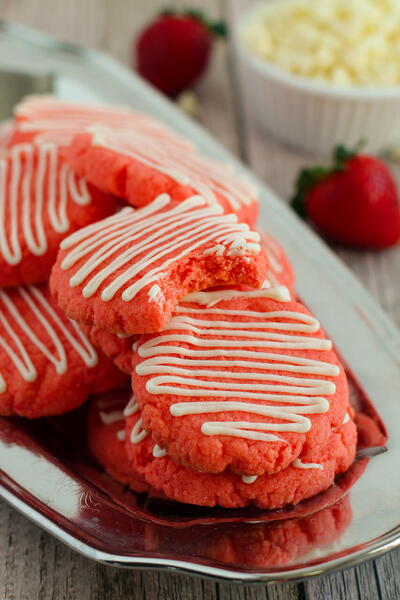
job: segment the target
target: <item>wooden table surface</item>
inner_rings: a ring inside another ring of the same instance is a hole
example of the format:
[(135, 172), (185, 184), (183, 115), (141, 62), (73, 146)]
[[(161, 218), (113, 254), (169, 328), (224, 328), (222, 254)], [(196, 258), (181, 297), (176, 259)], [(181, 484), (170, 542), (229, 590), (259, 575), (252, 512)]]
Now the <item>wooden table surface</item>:
[[(308, 599), (395, 600), (400, 598), (400, 551), (394, 551), (379, 559), (331, 576), (320, 577), (303, 584), (288, 584), (254, 587), (215, 583), (187, 576), (144, 571), (126, 571), (97, 564), (76, 554), (18, 514), (4, 503), (0, 503), (0, 600), (75, 600), (98, 599), (170, 600), (174, 599), (225, 600), (247, 599), (302, 600)], [(242, 83), (243, 79), (231, 46), (218, 45), (209, 74), (196, 90), (200, 106), (202, 123), (224, 144), (239, 155), (285, 199), (289, 196), (295, 175), (300, 167), (314, 161), (315, 157), (304, 156), (283, 148), (259, 133), (251, 118), (251, 102)], [(64, 39), (106, 51), (125, 62), (130, 61), (132, 40), (136, 31), (166, 4), (162, 0), (0, 0), (0, 17), (33, 27)], [(400, 323), (400, 247), (381, 253), (361, 253), (340, 250), (341, 257), (364, 283), (379, 303)], [(232, 20), (239, 5), (228, 0), (190, 0), (190, 6), (200, 6), (214, 16)], [(178, 2), (166, 2), (170, 6), (183, 4)]]

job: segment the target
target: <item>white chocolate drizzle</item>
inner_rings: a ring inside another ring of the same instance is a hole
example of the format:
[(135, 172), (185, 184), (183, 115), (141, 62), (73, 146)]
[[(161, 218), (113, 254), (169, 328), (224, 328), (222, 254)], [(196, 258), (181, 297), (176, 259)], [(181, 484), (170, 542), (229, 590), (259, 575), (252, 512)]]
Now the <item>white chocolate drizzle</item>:
[(234, 173), (232, 166), (223, 164), (200, 155), (195, 147), (166, 126), (146, 115), (132, 111), (123, 107), (109, 107), (105, 105), (83, 104), (64, 102), (51, 97), (38, 97), (32, 96), (19, 104), (15, 111), (17, 118), (16, 126), (22, 132), (35, 134), (35, 141), (49, 141), (59, 144), (69, 144), (74, 136), (86, 130), (92, 132), (92, 144), (103, 146), (128, 156), (168, 176), (182, 185), (189, 185), (197, 192), (212, 202), (216, 202), (218, 194), (224, 196), (232, 210), (236, 210), (257, 200), (258, 192), (256, 186), (245, 178)]
[(154, 284), (149, 290), (148, 292), (149, 302), (161, 302), (165, 298), (163, 293), (160, 287), (156, 284)]
[(293, 461), (292, 465), (294, 468), (303, 469), (312, 469), (323, 470), (324, 468), (322, 464), (316, 463), (308, 462), (310, 463), (305, 463), (300, 459), (298, 458)]
[(152, 453), (154, 458), (159, 458), (167, 456), (167, 451), (156, 444), (153, 449), (153, 451)]
[(15, 265), (21, 262), (23, 254), (21, 243), (22, 236), (30, 253), (36, 256), (43, 256), (48, 249), (47, 234), (47, 227), (58, 233), (66, 233), (71, 228), (67, 212), (69, 200), (84, 207), (92, 201), (84, 179), (77, 177), (66, 163), (60, 164), (57, 147), (53, 144), (44, 144), (36, 147), (31, 144), (21, 144), (12, 147), (6, 155), (0, 157), (0, 253), (8, 264)]
[(255, 482), (259, 476), (255, 475), (248, 476), (244, 475), (243, 474), (241, 478), (243, 483), (247, 484), (251, 484)]
[[(148, 436), (148, 432), (143, 429), (143, 423), (141, 415), (134, 425), (132, 429), (130, 437), (130, 441), (132, 444), (136, 444), (144, 440)], [(132, 397), (128, 405), (128, 412), (126, 408), (123, 416), (129, 416), (134, 414), (140, 409), (139, 405), (134, 397)]]
[[(143, 422), (141, 417), (139, 417), (131, 431), (130, 440), (131, 444), (137, 444), (144, 440), (148, 436), (148, 432), (143, 429)], [(128, 417), (136, 413), (139, 409), (139, 405), (133, 395), (130, 400), (123, 413), (122, 417)], [(167, 456), (167, 451), (163, 449), (159, 446), (156, 443), (153, 448), (152, 454), (154, 458), (161, 458)]]
[(188, 149), (176, 143), (176, 134), (172, 134), (168, 137), (164, 137), (161, 145), (158, 136), (149, 135), (147, 131), (143, 132), (138, 128), (128, 129), (113, 129), (99, 125), (94, 125), (87, 129), (92, 135), (92, 146), (102, 146), (117, 153), (127, 156), (169, 177), (181, 185), (189, 185), (197, 193), (205, 198), (211, 203), (217, 203), (219, 196), (223, 196), (227, 201), (231, 210), (237, 211), (244, 205), (249, 205), (257, 199), (258, 193), (256, 187), (244, 177), (233, 174), (232, 169), (223, 164), (200, 155), (194, 148)]
[(109, 411), (101, 411), (100, 409), (99, 414), (100, 418), (103, 424), (110, 425), (122, 420), (124, 415), (123, 416), (123, 411), (119, 410)]
[(139, 410), (139, 406), (135, 397), (133, 395), (124, 409), (123, 414), (124, 417), (128, 417), (134, 414)]
[[(75, 322), (65, 317), (66, 322), (60, 316), (39, 288), (32, 286), (13, 288), (12, 293), (5, 290), (0, 290), (0, 348), (6, 354), (21, 377), (28, 382), (34, 382), (37, 377), (37, 371), (35, 365), (35, 357), (30, 354), (30, 351), (22, 337), (28, 338), (30, 343), (54, 368), (57, 374), (61, 375), (67, 372), (68, 364), (66, 342), (79, 355), (83, 363), (88, 367), (94, 367), (98, 361), (97, 353), (86, 337)], [(7, 389), (5, 378), (0, 372), (0, 393), (4, 393)], [(18, 306), (14, 299), (16, 295), (19, 299)], [(34, 321), (31, 326), (32, 316)]]
[[(327, 397), (335, 393), (336, 387), (333, 381), (317, 377), (336, 377), (341, 372), (337, 364), (301, 356), (301, 350), (328, 351), (333, 346), (329, 340), (311, 335), (320, 329), (318, 321), (310, 315), (286, 310), (264, 312), (200, 307), (193, 308), (180, 305), (162, 333), (138, 345), (138, 353), (143, 360), (135, 367), (138, 375), (152, 376), (147, 380), (146, 387), (148, 393), (187, 397), (191, 401), (175, 402), (170, 406), (170, 413), (175, 417), (198, 414), (245, 413), (250, 420), (236, 421), (205, 421), (200, 428), (204, 435), (221, 435), (238, 437), (266, 442), (273, 441), (286, 442), (277, 432), (306, 433), (312, 426), (308, 415), (325, 413), (330, 409)], [(253, 415), (284, 422), (256, 422)], [(205, 400), (209, 397), (222, 400)]]
[(195, 303), (207, 307), (211, 307), (221, 301), (242, 298), (267, 298), (282, 302), (289, 302), (291, 299), (289, 291), (284, 285), (279, 285), (274, 287), (251, 290), (240, 290), (235, 288), (229, 289), (210, 291), (202, 291), (196, 292), (186, 295), (181, 302)]
[[(32, 134), (36, 142), (51, 142), (60, 145), (65, 145), (70, 143), (75, 135), (81, 133), (88, 127), (96, 123), (101, 123), (113, 129), (128, 129), (139, 130), (141, 134), (150, 136), (159, 142), (174, 135), (169, 129), (145, 114), (135, 112), (125, 107), (88, 103), (67, 102), (52, 96), (32, 96), (26, 98), (16, 106), (14, 113), (17, 118), (15, 125), (19, 132)], [(184, 150), (192, 150), (192, 145), (175, 134), (174, 142)]]
[(82, 296), (89, 299), (101, 288), (100, 297), (105, 302), (111, 300), (118, 293), (125, 302), (130, 301), (144, 288), (160, 283), (166, 268), (198, 249), (210, 243), (217, 242), (223, 244), (228, 253), (234, 244), (246, 249), (250, 253), (260, 252), (259, 234), (251, 231), (246, 224), (238, 223), (235, 214), (224, 214), (220, 205), (208, 205), (204, 199), (198, 196), (193, 196), (178, 204), (170, 206), (170, 196), (162, 193), (152, 203), (140, 209), (125, 208), (118, 214), (86, 227), (74, 233), (62, 241), (61, 249), (69, 250), (61, 264), (62, 270), (68, 270), (79, 262), (79, 268), (70, 279), (71, 287), (82, 286)]
[(117, 439), (120, 441), (124, 441), (125, 439), (125, 431), (124, 429), (117, 431)]

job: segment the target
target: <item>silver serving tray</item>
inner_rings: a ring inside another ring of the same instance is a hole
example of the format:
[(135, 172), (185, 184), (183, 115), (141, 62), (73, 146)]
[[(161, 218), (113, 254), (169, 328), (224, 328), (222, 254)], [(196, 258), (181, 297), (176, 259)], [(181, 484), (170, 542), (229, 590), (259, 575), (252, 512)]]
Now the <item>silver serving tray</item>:
[[(260, 227), (270, 230), (286, 248), (296, 270), (299, 295), (322, 322), (344, 360), (366, 406), (371, 402), (377, 407), (389, 434), (388, 452), (372, 459), (343, 502), (351, 503), (352, 517), (341, 534), (307, 546), (304, 553), (274, 563), (258, 554), (252, 558), (252, 545), (246, 552), (226, 553), (225, 548), (258, 532), (271, 545), (282, 518), (290, 516), (292, 525), (306, 517), (308, 529), (319, 517), (312, 502), (292, 513), (278, 512), (205, 510), (177, 505), (160, 506), (128, 492), (105, 476), (89, 458), (83, 444), (79, 446), (75, 425), (83, 422), (82, 412), (60, 419), (30, 423), (19, 420), (0, 419), (0, 496), (33, 521), (83, 555), (102, 562), (126, 567), (165, 568), (233, 581), (258, 582), (301, 579), (356, 564), (393, 548), (400, 544), (400, 437), (397, 432), (400, 415), (400, 333), (350, 272), (318, 237), (293, 214), (262, 181), (256, 181), (262, 191)], [(33, 66), (55, 84), (55, 93), (66, 99), (82, 101), (98, 100), (131, 106), (152, 114), (194, 141), (206, 154), (235, 164), (246, 173), (246, 169), (202, 129), (182, 115), (176, 108), (123, 66), (103, 54), (60, 42), (42, 34), (0, 21), (0, 69), (29, 73)], [(340, 482), (318, 500), (321, 509), (340, 496)], [(355, 465), (366, 467), (364, 459)]]

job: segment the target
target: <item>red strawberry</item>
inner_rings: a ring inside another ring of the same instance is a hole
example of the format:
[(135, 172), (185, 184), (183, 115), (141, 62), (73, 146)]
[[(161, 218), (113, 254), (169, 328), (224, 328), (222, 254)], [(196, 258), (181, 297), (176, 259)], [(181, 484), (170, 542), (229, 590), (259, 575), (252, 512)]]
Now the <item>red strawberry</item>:
[(170, 96), (175, 96), (196, 82), (204, 72), (208, 64), (214, 37), (227, 35), (224, 23), (210, 23), (197, 11), (189, 11), (179, 15), (168, 12), (163, 13), (159, 18), (144, 29), (137, 40), (136, 47), (136, 64), (138, 72), (146, 79), (161, 91)]
[(301, 171), (297, 181), (296, 194), (292, 200), (292, 205), (300, 215), (309, 219), (320, 232), (332, 240), (345, 245), (362, 248), (384, 248), (396, 244), (400, 238), (400, 209), (395, 181), (386, 165), (376, 158), (366, 155), (357, 155), (356, 151), (350, 151), (339, 145), (334, 154), (335, 161), (332, 168), (314, 167)]

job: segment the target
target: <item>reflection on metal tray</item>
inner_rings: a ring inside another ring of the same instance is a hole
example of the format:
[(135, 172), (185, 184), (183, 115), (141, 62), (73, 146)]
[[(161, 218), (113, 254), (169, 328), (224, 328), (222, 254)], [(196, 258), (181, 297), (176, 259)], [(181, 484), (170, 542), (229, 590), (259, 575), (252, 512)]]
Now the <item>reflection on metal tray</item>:
[[(400, 477), (395, 477), (400, 459), (400, 437), (397, 430), (400, 414), (400, 334), (348, 270), (312, 232), (262, 183), (260, 185), (262, 210), (260, 227), (270, 230), (286, 248), (297, 273), (299, 296), (321, 320), (346, 364), (354, 384), (355, 401), (375, 426), (375, 433), (366, 445), (383, 446), (385, 435), (381, 421), (373, 409), (374, 404), (389, 433), (388, 451), (372, 459), (366, 467), (367, 458), (362, 458), (324, 494), (296, 508), (291, 515), (285, 512), (266, 515), (254, 510), (239, 511), (203, 510), (139, 498), (106, 477), (87, 456), (83, 443), (77, 449), (67, 435), (76, 414), (53, 420), (34, 423), (0, 419), (0, 496), (41, 526), (84, 555), (103, 562), (133, 567), (171, 568), (213, 577), (252, 582), (303, 578), (354, 564), (400, 544)], [(54, 90), (60, 97), (81, 101), (101, 101), (127, 105), (151, 113), (194, 141), (208, 155), (238, 164), (236, 160), (195, 124), (189, 121), (168, 102), (122, 66), (102, 54), (59, 42), (36, 32), (0, 22), (0, 69), (30, 73), (30, 64), (39, 64), (44, 73), (54, 74)]]

